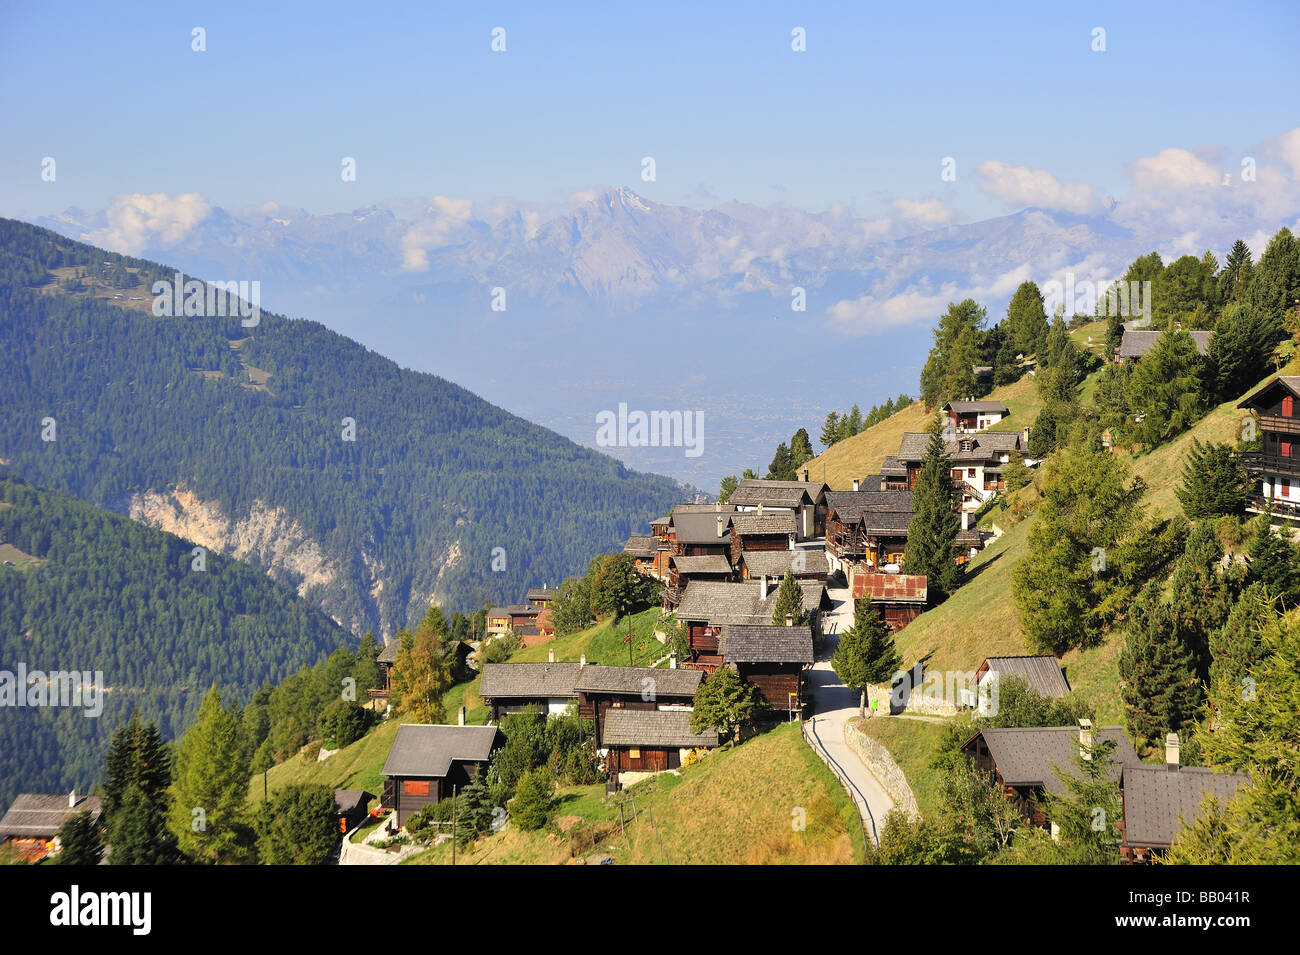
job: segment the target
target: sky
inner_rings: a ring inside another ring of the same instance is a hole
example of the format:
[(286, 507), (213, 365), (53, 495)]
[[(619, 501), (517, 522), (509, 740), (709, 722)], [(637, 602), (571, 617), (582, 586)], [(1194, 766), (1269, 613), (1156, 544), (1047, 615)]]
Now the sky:
[[(557, 206), (593, 187), (624, 185), (657, 202), (705, 208), (727, 200), (874, 216), (900, 201), (937, 200), (969, 221), (999, 215), (1033, 198), (1015, 185), (1038, 170), (1087, 192), (1081, 208), (1133, 189), (1132, 162), (1178, 148), (1228, 172), (1265, 142), (1300, 126), (1300, 4), (1259, 2), (1242, 7), (1192, 3), (999, 4), (995, 12), (967, 3), (728, 4), (447, 4), (33, 4), (3, 1), (0, 11), (0, 215), (31, 219), (73, 207), (101, 210), (122, 193), (200, 194), (210, 203), (235, 210), (270, 201), (319, 213), (347, 211), (396, 197), (453, 196), (485, 203), (499, 197)], [(341, 181), (342, 158), (356, 159), (356, 181)], [(55, 180), (41, 179), (45, 157), (55, 159)], [(192, 50), (194, 28), (203, 28), (206, 50)], [(654, 158), (655, 181), (643, 179), (643, 158)], [(954, 160), (955, 180), (941, 179), (945, 156)], [(497, 27), (504, 29), (505, 52), (491, 50)], [(806, 51), (791, 49), (796, 28), (804, 30)]]

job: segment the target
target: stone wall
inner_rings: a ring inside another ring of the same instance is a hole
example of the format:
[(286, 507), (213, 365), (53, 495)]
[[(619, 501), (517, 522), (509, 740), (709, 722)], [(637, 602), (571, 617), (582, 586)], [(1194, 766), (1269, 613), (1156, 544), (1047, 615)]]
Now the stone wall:
[[(904, 774), (883, 744), (863, 733), (857, 726), (857, 720), (850, 720), (844, 724), (845, 741), (879, 782), (881, 786), (894, 802), (895, 807), (915, 817), (920, 817), (919, 807)], [(884, 820), (877, 823), (883, 825)]]

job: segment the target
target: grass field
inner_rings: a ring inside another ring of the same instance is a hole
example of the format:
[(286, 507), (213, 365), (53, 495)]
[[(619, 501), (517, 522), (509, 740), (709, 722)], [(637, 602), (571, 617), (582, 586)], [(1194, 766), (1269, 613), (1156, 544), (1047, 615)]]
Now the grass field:
[[(561, 864), (576, 856), (609, 855), (619, 864), (817, 864), (858, 862), (862, 860), (862, 835), (856, 812), (840, 784), (800, 737), (798, 726), (784, 725), (729, 750), (716, 752), (698, 765), (681, 769), (681, 775), (662, 774), (625, 791), (607, 803), (601, 785), (561, 790), (554, 823), (536, 832), (524, 832), (513, 826), (479, 841), (467, 854), (458, 855), (457, 864)], [(450, 845), (442, 845), (408, 860), (410, 864), (449, 864)], [(635, 799), (636, 820), (619, 832), (619, 802), (623, 804), (624, 818), (630, 820)], [(794, 829), (795, 818), (805, 821), (803, 832)]]
[(934, 819), (941, 813), (940, 790), (942, 774), (931, 767), (946, 728), (943, 724), (898, 717), (875, 717), (855, 721), (863, 733), (875, 739), (886, 747), (906, 777), (924, 818)]

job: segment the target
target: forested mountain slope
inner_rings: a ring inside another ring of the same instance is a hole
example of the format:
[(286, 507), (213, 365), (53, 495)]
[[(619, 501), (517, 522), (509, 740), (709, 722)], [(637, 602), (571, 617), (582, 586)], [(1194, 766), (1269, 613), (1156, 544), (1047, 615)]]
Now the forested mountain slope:
[(203, 694), (214, 684), (245, 702), (255, 687), (276, 682), (355, 640), (322, 612), (257, 569), (214, 553), (196, 564), (192, 543), (61, 495), (10, 478), (0, 481), (0, 664), (26, 693), (18, 671), (102, 671), (102, 713), (93, 714), (94, 706), (68, 708), (0, 705), (0, 806), (8, 806), (18, 791), (63, 792), (75, 785), (84, 789), (101, 778), (103, 750), (112, 732), (132, 708), (157, 721), (165, 737), (177, 737), (193, 721)]
[[(407, 370), (318, 324), (263, 312), (251, 328), (236, 317), (154, 317), (153, 281), (174, 279), (172, 269), (112, 254), (26, 224), (0, 219), (0, 376), (7, 390), (0, 408), (0, 463), (40, 484), (176, 532), (251, 562), (294, 587), (355, 633), (368, 629), (387, 635), (433, 602), (464, 611), (581, 570), (593, 553), (615, 549), (634, 530), (678, 500), (682, 489), (666, 478), (627, 471), (621, 464), (501, 410), (442, 378)], [(346, 418), (354, 422), (354, 440), (345, 440)]]

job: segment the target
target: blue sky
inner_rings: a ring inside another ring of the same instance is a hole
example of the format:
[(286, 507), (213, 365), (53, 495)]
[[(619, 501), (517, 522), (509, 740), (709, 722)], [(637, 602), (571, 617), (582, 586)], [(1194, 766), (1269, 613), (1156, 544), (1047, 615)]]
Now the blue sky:
[[(1001, 4), (995, 13), (968, 4), (645, 4), (580, 6), (314, 3), (283, 9), (264, 4), (5, 4), (0, 7), (0, 214), (30, 218), (75, 206), (101, 210), (115, 193), (200, 193), (215, 205), (238, 208), (270, 200), (320, 213), (347, 210), (397, 196), (451, 195), (483, 201), (497, 196), (552, 204), (593, 185), (628, 185), (656, 201), (703, 207), (728, 198), (818, 211), (842, 202), (861, 215), (877, 215), (893, 197), (938, 198), (971, 219), (999, 214), (1007, 205), (981, 190), (972, 170), (988, 159), (1050, 171), (1059, 180), (1122, 196), (1129, 189), (1125, 164), (1171, 146), (1231, 167), (1256, 144), (1300, 126), (1300, 3), (1255, 3), (1240, 9), (1208, 4)], [(357, 182), (340, 182), (342, 156), (358, 159)], [(56, 183), (41, 182), (40, 162), (47, 155), (58, 161)], [(940, 182), (940, 159), (957, 158), (957, 182)], [(657, 182), (640, 181), (641, 157), (656, 158)], [(507, 52), (492, 53), (490, 30), (505, 27)], [(793, 27), (806, 28), (808, 52), (791, 51)], [(207, 52), (190, 50), (194, 26), (206, 29)], [(1106, 29), (1106, 53), (1092, 52), (1092, 29)]]

